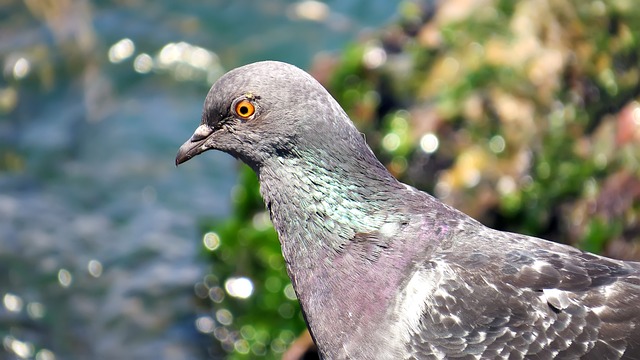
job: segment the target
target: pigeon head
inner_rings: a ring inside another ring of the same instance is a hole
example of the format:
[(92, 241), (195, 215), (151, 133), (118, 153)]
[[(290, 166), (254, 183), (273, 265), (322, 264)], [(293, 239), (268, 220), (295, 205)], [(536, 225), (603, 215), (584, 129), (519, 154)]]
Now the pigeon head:
[(180, 147), (176, 159), (176, 166), (203, 152), (212, 149), (224, 151), (243, 161), (258, 171), (269, 159), (293, 157), (320, 157), (320, 153), (330, 152), (328, 158), (341, 159), (348, 158), (350, 154), (359, 152), (363, 148), (370, 152), (363, 138), (337, 103), (319, 83), (307, 73), (292, 65), (273, 61), (266, 61), (251, 64), (232, 70), (219, 79), (211, 88), (205, 100), (201, 123), (191, 138)]

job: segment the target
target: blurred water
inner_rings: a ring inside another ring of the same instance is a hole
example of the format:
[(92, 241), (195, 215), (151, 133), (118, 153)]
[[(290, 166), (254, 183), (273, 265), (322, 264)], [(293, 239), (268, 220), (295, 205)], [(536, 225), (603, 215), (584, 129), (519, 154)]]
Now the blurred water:
[(173, 161), (178, 146), (187, 139), (199, 121), (201, 105), (211, 82), (224, 70), (259, 59), (280, 59), (306, 68), (317, 51), (337, 50), (368, 27), (379, 27), (390, 19), (397, 5), (381, 1), (352, 0), (321, 3), (274, 1), (157, 1), (135, 0), (115, 2), (77, 0), (44, 2), (7, 0), (0, 5), (0, 56), (3, 74), (0, 78), (0, 302), (0, 358), (188, 359), (209, 357), (210, 338), (198, 334), (194, 325), (198, 310), (193, 297), (193, 285), (205, 274), (207, 265), (200, 258), (199, 219), (228, 214), (229, 191), (235, 181), (236, 161), (216, 152), (175, 169)]

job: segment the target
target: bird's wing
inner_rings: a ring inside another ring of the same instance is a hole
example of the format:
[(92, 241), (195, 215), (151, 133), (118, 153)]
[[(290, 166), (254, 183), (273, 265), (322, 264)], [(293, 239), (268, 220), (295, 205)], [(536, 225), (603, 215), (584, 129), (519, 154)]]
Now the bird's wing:
[(411, 333), (407, 348), (408, 357), (418, 359), (445, 358), (505, 358), (574, 359), (578, 358), (605, 359), (640, 359), (640, 263), (622, 262), (583, 252), (570, 247), (526, 236), (489, 230), (478, 225), (471, 231), (457, 233), (451, 247), (436, 253), (415, 270), (414, 277), (420, 279), (425, 289), (419, 320), (409, 327)]

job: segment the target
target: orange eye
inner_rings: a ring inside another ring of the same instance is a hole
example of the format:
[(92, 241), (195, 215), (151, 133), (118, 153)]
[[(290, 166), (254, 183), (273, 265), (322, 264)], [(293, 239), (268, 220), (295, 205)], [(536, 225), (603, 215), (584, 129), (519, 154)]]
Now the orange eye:
[(238, 102), (235, 106), (235, 110), (236, 114), (242, 118), (246, 119), (253, 115), (255, 112), (255, 108), (253, 104), (249, 101), (247, 100), (243, 100)]

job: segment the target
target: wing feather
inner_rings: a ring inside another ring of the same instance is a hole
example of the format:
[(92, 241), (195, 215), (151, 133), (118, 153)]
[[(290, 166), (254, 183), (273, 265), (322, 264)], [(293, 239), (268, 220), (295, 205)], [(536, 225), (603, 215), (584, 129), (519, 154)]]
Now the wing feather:
[(418, 268), (427, 278), (436, 279), (433, 291), (427, 295), (419, 328), (412, 335), (407, 351), (414, 359), (443, 358), (478, 358), (571, 359), (582, 358), (605, 359), (640, 359), (640, 264), (614, 260), (583, 252), (570, 247), (520, 235), (483, 229), (473, 233), (457, 232), (451, 248), (433, 253), (429, 267)]

